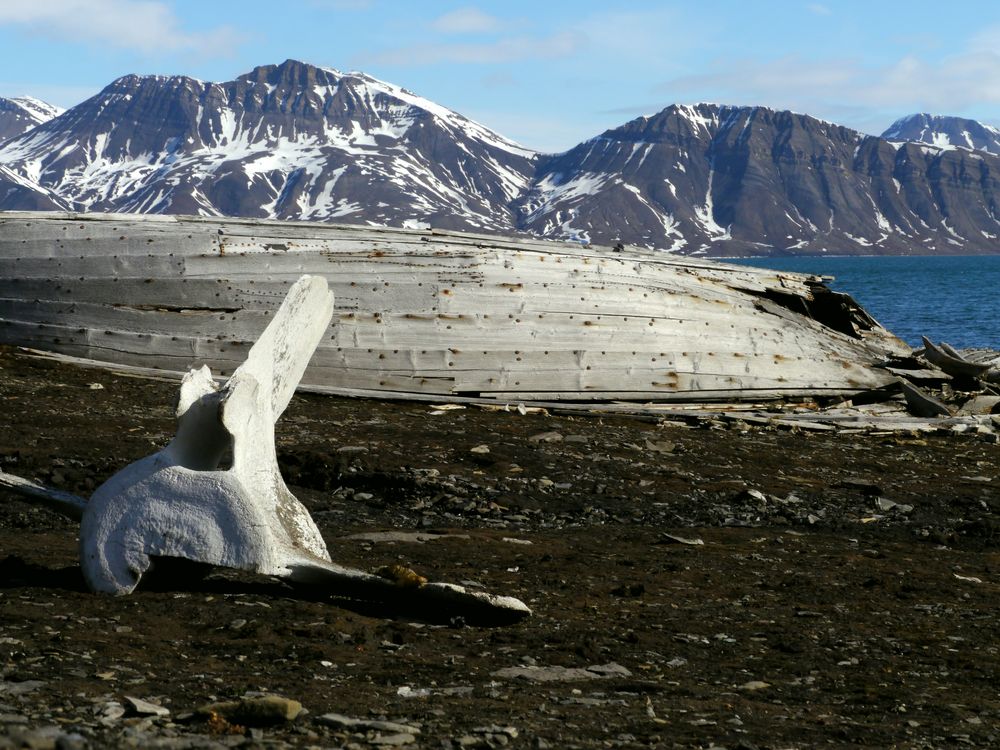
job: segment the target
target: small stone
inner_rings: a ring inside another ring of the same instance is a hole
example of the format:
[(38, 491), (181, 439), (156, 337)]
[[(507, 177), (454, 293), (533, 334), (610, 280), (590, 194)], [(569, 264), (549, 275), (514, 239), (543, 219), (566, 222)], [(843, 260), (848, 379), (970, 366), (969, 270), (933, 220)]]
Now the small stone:
[(102, 706), (99, 710), (101, 717), (99, 721), (106, 726), (110, 726), (120, 720), (125, 714), (125, 708), (120, 704), (113, 701), (109, 701)]
[(230, 723), (251, 726), (267, 726), (294, 720), (302, 710), (302, 704), (298, 701), (274, 695), (246, 698), (239, 701), (220, 702), (206, 705), (199, 708), (198, 713), (204, 715), (216, 714)]
[(631, 677), (632, 673), (626, 668), (619, 664), (613, 662), (601, 665), (594, 665), (587, 667), (587, 671), (602, 677)]
[(753, 691), (762, 690), (770, 687), (770, 683), (758, 680), (752, 680), (754, 681), (749, 681), (739, 686), (739, 690)]
[(542, 443), (551, 443), (560, 442), (563, 440), (563, 436), (559, 432), (553, 431), (546, 431), (548, 432), (539, 433), (529, 437), (528, 441), (535, 444)]
[(419, 735), (421, 730), (417, 727), (395, 722), (354, 718), (335, 713), (329, 713), (315, 718), (316, 723), (326, 726), (353, 731), (371, 731), (410, 735)]
[(490, 453), (490, 449), (487, 445), (483, 444), (474, 447), (470, 449), (470, 453), (477, 454), (481, 455)]
[(102, 390), (105, 388), (102, 384), (98, 382), (94, 382), (94, 383), (89, 384), (89, 389), (92, 390)]
[(135, 697), (129, 696), (125, 696), (125, 700), (133, 713), (140, 716), (161, 716), (163, 717), (171, 715), (169, 709)]
[(646, 440), (645, 445), (646, 449), (653, 452), (663, 454), (672, 454), (676, 449), (676, 443), (669, 441), (654, 441)]

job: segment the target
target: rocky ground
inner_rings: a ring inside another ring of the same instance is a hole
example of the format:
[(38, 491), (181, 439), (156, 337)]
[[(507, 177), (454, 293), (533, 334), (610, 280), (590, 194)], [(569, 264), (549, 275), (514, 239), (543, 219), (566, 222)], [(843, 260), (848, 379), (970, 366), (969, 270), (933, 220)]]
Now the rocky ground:
[[(750, 748), (999, 746), (1000, 742), (1000, 658), (996, 612), (1000, 599), (1000, 446), (980, 435), (830, 434), (706, 422), (696, 429), (679, 422), (505, 412), (300, 395), (278, 425), (279, 452), (287, 483), (312, 512), (337, 562), (370, 569), (400, 563), (428, 577), (518, 596), (534, 609), (532, 618), (505, 628), (473, 628), (460, 621), (421, 622), (238, 573), (174, 579), (119, 599), (88, 594), (76, 564), (76, 524), (0, 491), (0, 747), (66, 748), (371, 747), (493, 748), (700, 747)], [(0, 469), (85, 495), (124, 464), (162, 447), (172, 434), (176, 385), (37, 360), (0, 348)]]

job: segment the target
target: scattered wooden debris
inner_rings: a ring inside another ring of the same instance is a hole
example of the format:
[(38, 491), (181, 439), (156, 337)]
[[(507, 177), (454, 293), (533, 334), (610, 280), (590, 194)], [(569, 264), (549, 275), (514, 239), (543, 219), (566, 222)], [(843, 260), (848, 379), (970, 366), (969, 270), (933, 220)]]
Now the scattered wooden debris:
[(967, 360), (947, 343), (942, 343), (940, 347), (935, 345), (926, 337), (922, 337), (922, 341), (925, 347), (924, 356), (930, 363), (935, 365), (948, 374), (957, 377), (980, 378), (990, 369), (991, 365), (972, 362)]
[(914, 415), (924, 417), (951, 416), (952, 412), (947, 406), (915, 385), (903, 379), (898, 379), (909, 409)]

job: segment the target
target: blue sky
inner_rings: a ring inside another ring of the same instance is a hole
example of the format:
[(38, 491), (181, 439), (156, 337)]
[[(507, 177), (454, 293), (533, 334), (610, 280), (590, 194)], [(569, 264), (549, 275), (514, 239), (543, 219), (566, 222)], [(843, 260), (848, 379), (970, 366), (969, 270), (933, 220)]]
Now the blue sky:
[(755, 0), (646, 1), (550, 0), (488, 2), (417, 0), (0, 0), (0, 96), (32, 95), (66, 108), (80, 102), (119, 76), (130, 73), (183, 74), (210, 81), (227, 81), (257, 66), (294, 58), (344, 71), (363, 70), (458, 111), (531, 148), (559, 152), (605, 130), (673, 103), (711, 102), (793, 109), (872, 133), (881, 133), (895, 118), (918, 111), (965, 116), (1000, 125), (1000, 4), (996, 0), (937, 2)]

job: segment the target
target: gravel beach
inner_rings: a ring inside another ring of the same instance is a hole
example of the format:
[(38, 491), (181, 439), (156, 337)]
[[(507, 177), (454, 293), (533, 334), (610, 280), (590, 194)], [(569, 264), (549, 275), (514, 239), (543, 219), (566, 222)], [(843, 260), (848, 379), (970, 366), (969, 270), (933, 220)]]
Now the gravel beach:
[[(77, 565), (77, 524), (0, 490), (0, 748), (205, 748), (228, 747), (626, 748), (995, 747), (1000, 745), (1000, 639), (1000, 448), (993, 435), (813, 432), (746, 424), (567, 415), (353, 399), (298, 394), (277, 426), (279, 461), (288, 485), (311, 512), (336, 562), (367, 569), (400, 564), (426, 577), (516, 596), (530, 605), (534, 616), (509, 627), (472, 627), (458, 619), (423, 618), (293, 588), (270, 579), (228, 571), (162, 578), (130, 596), (114, 598), (88, 593)], [(162, 447), (173, 436), (177, 384), (66, 365), (0, 347), (0, 470), (85, 496), (119, 468)]]

